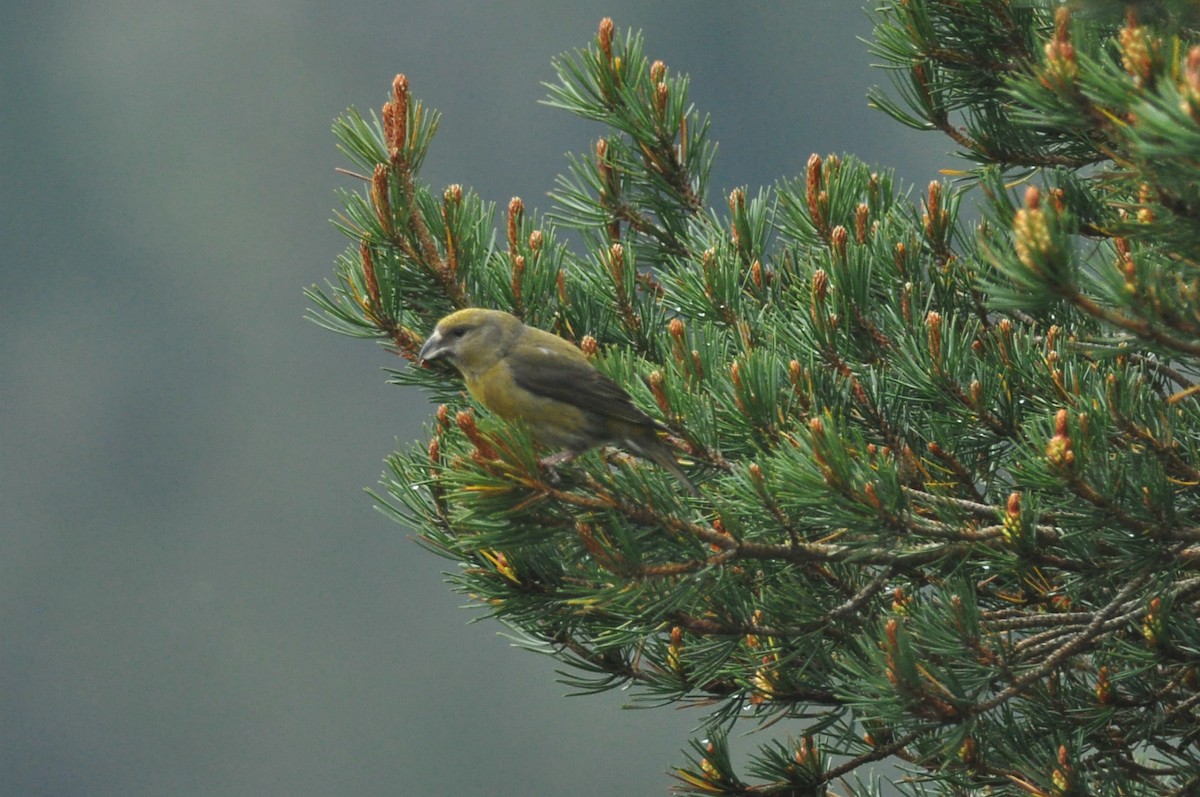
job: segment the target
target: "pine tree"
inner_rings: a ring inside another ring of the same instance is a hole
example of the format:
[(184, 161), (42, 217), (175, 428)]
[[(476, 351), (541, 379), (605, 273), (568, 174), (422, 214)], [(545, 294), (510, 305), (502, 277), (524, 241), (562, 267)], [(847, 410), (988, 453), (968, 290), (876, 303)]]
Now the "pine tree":
[[(572, 668), (569, 683), (582, 693), (630, 685), (641, 699), (708, 706), (712, 727), (676, 772), (681, 793), (712, 795), (867, 794), (859, 767), (886, 759), (904, 762), (914, 794), (1179, 795), (1200, 793), (1200, 43), (1194, 2), (1068, 5), (994, 0), (890, 0), (877, 11), (874, 50), (888, 65), (896, 89), (871, 99), (902, 124), (946, 134), (967, 167), (909, 198), (888, 172), (845, 155), (811, 156), (805, 175), (710, 205), (706, 184), (714, 156), (707, 118), (687, 102), (688, 78), (645, 56), (641, 37), (604, 20), (591, 46), (559, 59), (547, 102), (605, 127), (593, 150), (571, 160), (542, 216), (511, 200), (505, 226), (493, 236), (495, 208), (456, 184), (437, 194), (419, 178), (438, 120), (397, 76), (379, 119), (348, 112), (334, 125), (341, 147), (370, 187), (347, 195), (337, 225), (354, 243), (338, 260), (335, 283), (309, 292), (319, 321), (339, 333), (379, 339), (410, 363), (393, 376), (441, 401), (427, 443), (393, 454), (379, 503), (435, 551), (456, 562), (457, 587)], [(605, 448), (549, 472), (529, 434), (476, 408), (451, 373), (414, 362), (424, 336), (441, 315), (469, 305), (504, 309), (575, 342), (665, 425), (703, 495), (691, 498), (665, 470)], [(734, 766), (727, 731), (742, 721), (776, 722), (741, 772)]]

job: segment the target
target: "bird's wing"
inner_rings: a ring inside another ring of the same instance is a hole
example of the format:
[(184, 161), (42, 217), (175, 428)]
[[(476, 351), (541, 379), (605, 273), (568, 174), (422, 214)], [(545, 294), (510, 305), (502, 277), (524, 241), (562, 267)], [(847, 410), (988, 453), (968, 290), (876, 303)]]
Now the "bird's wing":
[(533, 346), (523, 349), (517, 363), (509, 362), (513, 377), (518, 386), (532, 393), (578, 407), (586, 412), (643, 426), (658, 427), (659, 423), (635, 405), (627, 392), (614, 381), (596, 369), (582, 357), (576, 358), (551, 349)]

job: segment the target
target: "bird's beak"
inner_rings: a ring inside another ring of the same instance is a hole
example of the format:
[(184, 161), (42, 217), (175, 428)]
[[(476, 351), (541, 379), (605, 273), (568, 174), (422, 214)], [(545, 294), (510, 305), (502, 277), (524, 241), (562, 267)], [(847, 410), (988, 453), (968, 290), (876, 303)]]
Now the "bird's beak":
[(445, 355), (446, 350), (443, 345), (444, 341), (440, 332), (435, 330), (426, 340), (418, 354), (419, 361), (423, 363), (435, 360)]

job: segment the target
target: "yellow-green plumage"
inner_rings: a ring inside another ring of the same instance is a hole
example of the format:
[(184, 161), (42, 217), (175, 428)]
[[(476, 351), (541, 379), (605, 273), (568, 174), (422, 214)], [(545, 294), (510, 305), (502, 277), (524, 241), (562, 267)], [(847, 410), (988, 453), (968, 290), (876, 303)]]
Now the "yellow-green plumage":
[(505, 420), (524, 423), (541, 444), (565, 450), (555, 460), (567, 459), (597, 445), (616, 444), (652, 461), (673, 473), (695, 495), (697, 491), (679, 467), (670, 448), (659, 436), (661, 425), (636, 406), (623, 388), (593, 367), (577, 346), (553, 334), (527, 326), (510, 313), (470, 307), (441, 318), (418, 355), (423, 361), (446, 359), (462, 373), (468, 390), (482, 405)]

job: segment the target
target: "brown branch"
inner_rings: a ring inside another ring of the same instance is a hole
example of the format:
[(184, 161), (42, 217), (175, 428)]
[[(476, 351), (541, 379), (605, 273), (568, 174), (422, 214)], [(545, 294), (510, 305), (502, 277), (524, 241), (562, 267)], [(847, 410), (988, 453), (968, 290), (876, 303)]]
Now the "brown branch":
[(1102, 306), (1089, 297), (1073, 290), (1063, 292), (1063, 297), (1087, 314), (1132, 333), (1142, 338), (1148, 339), (1173, 350), (1192, 355), (1200, 355), (1200, 343), (1176, 337), (1158, 329), (1145, 320), (1130, 317), (1111, 309)]
[(1029, 671), (1013, 680), (1010, 686), (991, 698), (971, 708), (971, 714), (982, 714), (999, 706), (1022, 693), (1030, 686), (1058, 668), (1062, 663), (1092, 642), (1100, 633), (1105, 623), (1116, 610), (1137, 590), (1144, 586), (1151, 578), (1151, 574), (1147, 573), (1131, 581), (1118, 592), (1108, 604), (1096, 612), (1091, 622), (1081, 631), (1047, 657), (1042, 665)]

